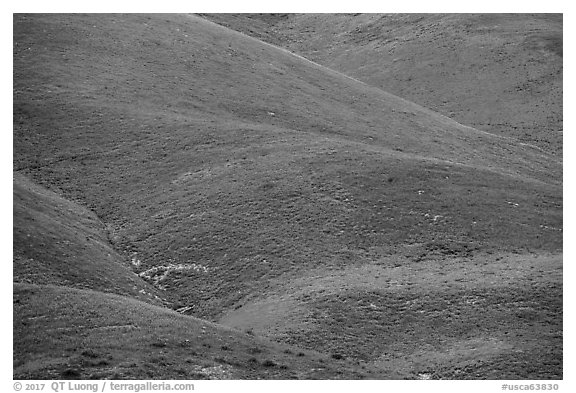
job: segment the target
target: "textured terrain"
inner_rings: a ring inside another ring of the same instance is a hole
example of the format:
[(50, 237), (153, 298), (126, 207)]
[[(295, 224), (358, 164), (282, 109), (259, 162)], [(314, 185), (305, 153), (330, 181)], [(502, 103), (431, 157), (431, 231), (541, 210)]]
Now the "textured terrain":
[[(14, 15), (14, 375), (23, 378), (79, 377), (84, 378), (335, 378), (562, 379), (562, 154), (520, 134), (476, 128), (474, 121), (460, 123), (424, 100), (418, 104), (392, 94), (374, 80), (317, 59), (319, 65), (261, 40), (191, 15)], [(41, 329), (50, 331), (42, 346), (35, 342)], [(51, 356), (54, 347), (68, 348), (61, 354)], [(260, 31), (273, 35), (263, 20)], [(331, 31), (318, 20), (316, 28)]]
[(563, 134), (562, 98), (563, 68), (563, 16), (559, 14), (214, 14), (206, 17), (235, 29), (287, 48), (317, 62), (342, 72), (450, 117), (463, 124), (496, 134), (515, 138), (522, 142), (534, 144), (561, 157)]

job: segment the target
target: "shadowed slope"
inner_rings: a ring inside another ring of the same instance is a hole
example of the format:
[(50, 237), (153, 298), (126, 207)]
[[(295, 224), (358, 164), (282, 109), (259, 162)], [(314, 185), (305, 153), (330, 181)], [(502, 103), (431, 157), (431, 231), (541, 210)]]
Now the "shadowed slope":
[(266, 296), (250, 300), (240, 307), (225, 314), (219, 322), (241, 329), (249, 329), (260, 335), (288, 343), (292, 343), (349, 358), (370, 362), (396, 379), (417, 378), (422, 375), (435, 379), (562, 379), (562, 257), (557, 255), (512, 255), (494, 254), (461, 258), (449, 255), (416, 262), (397, 257), (383, 258), (372, 263), (338, 269), (317, 269), (305, 275), (274, 280)]
[[(281, 50), (199, 18), (183, 15), (14, 15), (14, 169), (90, 208), (110, 227), (112, 246), (126, 257), (142, 261), (135, 270), (157, 287), (174, 306), (194, 315), (216, 320), (277, 292), (277, 282), (325, 271), (353, 269), (377, 264), (384, 259), (401, 265), (459, 257), (465, 263), (491, 253), (560, 253), (562, 248), (562, 166), (554, 157), (536, 148), (460, 125), (453, 120)], [(331, 342), (306, 342), (309, 348), (331, 349), (336, 334), (323, 324), (320, 331), (329, 335)], [(320, 308), (332, 305), (332, 297), (303, 299), (301, 307)], [(349, 348), (368, 338), (361, 330)], [(429, 291), (426, 282), (420, 282), (416, 293)], [(353, 317), (354, 309), (347, 309), (343, 318)], [(557, 311), (551, 319), (558, 323)], [(483, 276), (474, 277), (481, 285)]]
[(535, 144), (555, 154), (562, 155), (562, 90), (563, 20), (560, 14), (271, 14), (209, 14), (204, 16), (214, 21), (280, 46), (285, 47), (310, 59), (449, 116), (465, 124), (493, 133), (517, 138), (521, 141)]
[(21, 174), (14, 174), (14, 291), (13, 295), (14, 379), (151, 379), (239, 379), (264, 378), (269, 379), (382, 378), (386, 375), (361, 370), (359, 366), (333, 360), (326, 356), (292, 347), (279, 346), (204, 320), (184, 316), (163, 307), (153, 306), (165, 303), (157, 295), (159, 291), (134, 274), (125, 264), (122, 257), (108, 244), (104, 226), (93, 213), (33, 183)]
[(14, 379), (261, 379), (315, 379), (338, 378), (352, 379), (381, 376), (364, 371), (352, 372), (352, 366), (344, 361), (338, 362), (316, 353), (274, 344), (234, 330), (125, 297), (87, 290), (25, 284), (14, 284)]
[(143, 262), (139, 270), (160, 266), (170, 279), (163, 285), (181, 306), (191, 306), (201, 315), (212, 315), (255, 290), (263, 289), (267, 279), (291, 271), (322, 265), (338, 265), (368, 261), (412, 243), (435, 244), (450, 248), (463, 241), (468, 249), (486, 248), (559, 250), (561, 241), (561, 167), (545, 153), (458, 125), (449, 119), (234, 32), (195, 17), (173, 15), (163, 16), (15, 16), (15, 166), (39, 181), (85, 203), (115, 230), (111, 239), (118, 248)]
[(13, 194), (13, 247), (14, 259), (13, 268), (14, 282), (60, 285), (81, 288), (87, 288), (124, 295), (157, 304), (162, 304), (156, 289), (134, 274), (128, 264), (111, 246), (108, 241), (104, 224), (91, 212), (76, 204), (60, 197), (54, 193), (34, 184), (22, 175), (15, 173), (14, 177)]
[[(36, 139), (57, 133), (57, 138), (75, 135), (76, 141), (61, 139), (60, 151), (46, 151), (35, 165), (50, 164), (42, 161), (45, 156), (61, 159), (89, 158), (99, 152), (82, 153), (81, 142), (88, 149), (96, 140), (107, 145), (141, 136), (140, 144), (133, 145), (135, 155), (141, 147), (171, 148), (163, 145), (147, 146), (147, 138), (165, 135), (179, 138), (197, 136), (202, 128), (212, 130), (203, 121), (216, 121), (219, 127), (231, 126), (239, 130), (256, 122), (260, 132), (274, 138), (278, 127), (315, 137), (319, 136), (358, 141), (392, 150), (400, 150), (426, 157), (526, 174), (549, 181), (549, 174), (534, 172), (540, 165), (555, 174), (560, 163), (548, 163), (552, 158), (527, 147), (516, 146), (513, 142), (476, 131), (435, 113), (384, 92), (351, 80), (344, 76), (199, 18), (180, 16), (152, 17), (151, 16), (101, 16), (91, 25), (59, 23), (58, 16), (34, 21), (27, 31), (27, 18), (16, 21), (15, 58), (16, 63), (15, 120), (24, 124), (42, 115), (43, 126), (71, 118), (61, 130), (44, 129), (33, 134)], [(31, 153), (22, 149), (39, 141), (17, 127), (17, 158), (30, 167)], [(44, 28), (48, 33), (31, 47), (27, 42), (37, 28)], [(95, 133), (99, 121), (117, 127)], [(95, 113), (86, 112), (101, 103)], [(163, 125), (158, 130), (151, 129), (154, 124)], [(178, 126), (180, 130), (171, 130), (169, 126)], [(30, 87), (21, 90), (19, 83)]]

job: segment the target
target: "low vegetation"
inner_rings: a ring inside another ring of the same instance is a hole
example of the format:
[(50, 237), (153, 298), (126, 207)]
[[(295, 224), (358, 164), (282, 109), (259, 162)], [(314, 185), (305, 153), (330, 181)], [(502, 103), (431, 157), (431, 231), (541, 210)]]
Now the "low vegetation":
[(526, 143), (530, 143), (561, 157), (563, 148), (563, 18), (561, 14), (255, 14), (208, 14), (203, 16), (216, 22), (295, 52), (317, 62), (450, 117), (461, 123), (489, 132), (514, 138)]
[[(562, 164), (558, 154), (505, 137), (475, 129), (382, 90), (378, 84), (365, 83), (193, 15), (14, 15), (14, 378), (422, 378), (562, 378)], [(38, 344), (41, 329), (49, 331)]]

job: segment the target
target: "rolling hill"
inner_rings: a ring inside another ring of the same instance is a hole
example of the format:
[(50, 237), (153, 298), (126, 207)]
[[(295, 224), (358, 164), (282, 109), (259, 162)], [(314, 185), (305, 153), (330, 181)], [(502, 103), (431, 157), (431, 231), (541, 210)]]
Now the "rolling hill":
[(156, 304), (163, 304), (158, 291), (135, 274), (127, 263), (109, 244), (105, 226), (93, 213), (33, 183), (21, 174), (14, 174), (13, 194), (14, 207), (13, 242), (14, 257), (13, 266), (14, 278), (15, 282), (43, 285), (52, 285), (91, 289), (123, 295)]
[(14, 379), (278, 379), (321, 379), (334, 378), (353, 379), (379, 376), (356, 366), (309, 351), (303, 351), (262, 340), (241, 332), (188, 316), (183, 316), (171, 310), (127, 297), (90, 290), (83, 290), (60, 286), (27, 284), (17, 283), (14, 287)]
[[(29, 340), (40, 325), (21, 325), (22, 314), (34, 319), (43, 307), (33, 299), (54, 297), (72, 302), (56, 306), (64, 316), (59, 323), (71, 328), (85, 322), (64, 312), (75, 307), (98, 310), (96, 320), (116, 319), (103, 311), (110, 302), (114, 309), (142, 308), (168, 322), (161, 326), (137, 320), (133, 323), (150, 334), (174, 336), (171, 324), (209, 325), (216, 336), (231, 331), (230, 342), (252, 343), (252, 334), (312, 351), (309, 370), (323, 358), (325, 370), (308, 373), (298, 366), (300, 349), (276, 350), (286, 368), (230, 371), (232, 377), (393, 378), (562, 378), (562, 164), (558, 157), (537, 146), (465, 126), (448, 117), (282, 49), (192, 15), (14, 15), (14, 206), (15, 292), (33, 291), (15, 306), (15, 344), (19, 376), (53, 376), (45, 366), (30, 374)], [(125, 331), (112, 329), (97, 345), (110, 347)], [(172, 347), (163, 354), (171, 365), (185, 355)], [(97, 322), (77, 331), (79, 337), (91, 337)], [(149, 377), (175, 377), (160, 366)], [(128, 341), (119, 351), (130, 351), (145, 344)], [(198, 358), (213, 358), (214, 353), (197, 346)], [(141, 377), (123, 369), (117, 377)], [(194, 378), (189, 366), (181, 376)], [(84, 358), (70, 354), (76, 365)], [(47, 357), (48, 346), (36, 351)], [(167, 307), (196, 318), (177, 315)], [(50, 277), (47, 286), (37, 278)]]
[(234, 29), (286, 48), (317, 62), (450, 117), (463, 124), (496, 134), (516, 138), (522, 142), (534, 144), (558, 156), (562, 157), (563, 105), (562, 97), (563, 69), (563, 14), (206, 14), (205, 17)]

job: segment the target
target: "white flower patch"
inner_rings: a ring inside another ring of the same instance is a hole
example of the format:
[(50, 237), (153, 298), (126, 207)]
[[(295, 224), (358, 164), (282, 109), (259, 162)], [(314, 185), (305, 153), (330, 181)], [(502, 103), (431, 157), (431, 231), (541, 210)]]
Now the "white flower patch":
[(562, 231), (562, 228), (558, 228), (550, 226), (544, 225), (540, 225), (540, 228), (556, 231)]
[(193, 263), (191, 264), (169, 264), (166, 266), (156, 266), (149, 269), (140, 273), (139, 276), (148, 280), (153, 281), (156, 286), (159, 286), (159, 283), (166, 279), (172, 272), (179, 271), (193, 271), (201, 273), (208, 273), (210, 269), (200, 264)]
[(427, 213), (423, 214), (424, 217), (432, 220), (432, 222), (436, 222), (440, 219), (444, 217), (445, 216), (439, 215), (433, 215), (429, 213)]
[(184, 313), (193, 309), (193, 307), (191, 306), (187, 306), (174, 310), (179, 313)]
[(198, 365), (193, 368), (194, 372), (201, 373), (209, 379), (214, 380), (220, 380), (233, 379), (233, 375), (232, 373), (233, 367), (226, 365), (220, 365), (209, 367), (203, 367)]

